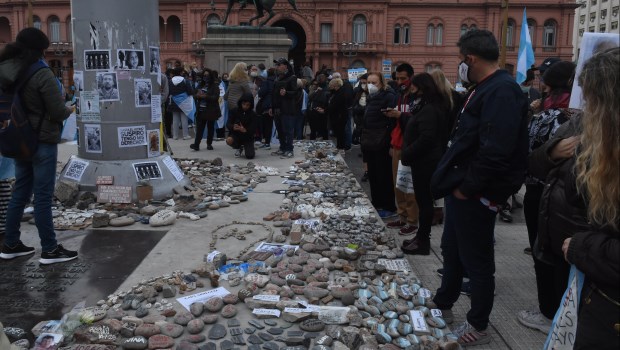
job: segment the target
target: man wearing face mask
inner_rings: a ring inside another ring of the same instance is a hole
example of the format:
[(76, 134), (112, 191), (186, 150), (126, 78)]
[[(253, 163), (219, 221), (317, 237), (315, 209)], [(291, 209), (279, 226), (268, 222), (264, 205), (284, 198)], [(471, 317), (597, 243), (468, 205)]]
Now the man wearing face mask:
[(468, 271), (471, 288), (471, 307), (463, 324), (452, 328), (460, 344), (465, 346), (490, 343), (491, 337), (487, 330), (493, 303), (495, 285), (494, 280), (495, 267), (493, 238), (495, 221), (499, 203), (503, 203), (520, 188), (524, 180), (527, 164), (528, 144), (527, 119), (528, 103), (520, 87), (505, 70), (500, 70), (498, 65), (499, 47), (492, 33), (486, 30), (472, 30), (461, 36), (458, 44), (460, 55), (459, 76), (462, 81), (477, 84), (467, 97), (461, 110), (447, 150), (433, 175), (431, 186), (434, 198), (445, 198), (446, 215), (441, 245), (444, 261), (442, 283), (433, 300), (442, 312), (447, 323), (453, 322), (452, 307), (460, 295), (463, 271)]

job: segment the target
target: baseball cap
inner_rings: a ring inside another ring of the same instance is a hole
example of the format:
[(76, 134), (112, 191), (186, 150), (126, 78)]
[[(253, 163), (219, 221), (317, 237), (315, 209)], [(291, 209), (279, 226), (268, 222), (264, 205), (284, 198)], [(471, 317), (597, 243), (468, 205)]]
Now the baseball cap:
[(278, 65), (282, 64), (289, 65), (289, 63), (288, 59), (284, 58), (285, 57), (281, 57), (276, 60), (273, 60), (274, 63)]
[(559, 58), (555, 57), (552, 57), (545, 59), (542, 64), (538, 67), (536, 68), (539, 70), (541, 75), (552, 65), (556, 63), (561, 61)]

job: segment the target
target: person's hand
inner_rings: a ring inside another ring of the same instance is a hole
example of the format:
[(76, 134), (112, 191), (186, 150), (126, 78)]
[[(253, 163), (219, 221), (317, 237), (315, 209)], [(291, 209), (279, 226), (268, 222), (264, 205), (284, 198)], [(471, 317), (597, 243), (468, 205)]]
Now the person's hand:
[(550, 156), (551, 160), (557, 160), (569, 158), (574, 154), (576, 146), (579, 144), (580, 138), (579, 136), (573, 136), (568, 138), (563, 139), (556, 144), (551, 151)]
[(541, 99), (538, 99), (531, 102), (530, 107), (531, 108), (535, 111), (538, 111), (541, 105)]
[(464, 200), (468, 199), (457, 187), (453, 192), (453, 196), (457, 198), (457, 199)]
[(286, 89), (282, 88), (281, 87), (280, 91), (279, 91), (281, 96), (285, 96), (286, 93)]
[(273, 111), (271, 107), (268, 111), (268, 115), (271, 117), (273, 117)]
[(320, 107), (316, 107), (315, 109), (318, 113), (322, 114), (326, 111), (324, 109)]
[(401, 112), (395, 109), (388, 109), (385, 113), (384, 111), (384, 115), (390, 118), (398, 118), (401, 116)]
[(565, 260), (566, 260), (569, 264), (570, 262), (567, 257), (569, 245), (572, 238), (568, 238), (564, 240), (562, 247), (562, 251), (564, 255)]

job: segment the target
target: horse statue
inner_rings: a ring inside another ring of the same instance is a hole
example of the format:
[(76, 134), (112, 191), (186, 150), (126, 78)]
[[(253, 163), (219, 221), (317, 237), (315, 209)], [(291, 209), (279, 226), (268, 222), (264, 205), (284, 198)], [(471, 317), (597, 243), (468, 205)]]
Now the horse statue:
[[(259, 27), (263, 26), (276, 15), (273, 10), (276, 0), (252, 0), (255, 6), (256, 10), (256, 15), (249, 19), (249, 24), (252, 25), (252, 22), (259, 19), (264, 17), (264, 11), (268, 12), (268, 18), (259, 23)], [(228, 0), (227, 4), (227, 8), (225, 16), (222, 22), (222, 25), (226, 25), (227, 20), (230, 13), (234, 5), (237, 0)], [(291, 6), (295, 11), (299, 11), (296, 6), (295, 0), (287, 0)], [(246, 8), (247, 0), (238, 0), (240, 4), (240, 9)], [(214, 6), (214, 0), (212, 0), (212, 6)]]

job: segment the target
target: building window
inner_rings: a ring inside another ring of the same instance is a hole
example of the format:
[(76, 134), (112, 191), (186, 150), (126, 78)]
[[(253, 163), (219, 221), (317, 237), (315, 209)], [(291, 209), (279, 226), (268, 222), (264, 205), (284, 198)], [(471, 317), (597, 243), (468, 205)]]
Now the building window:
[(618, 21), (615, 21), (611, 23), (611, 29), (613, 30), (618, 29)]
[(588, 30), (589, 32), (593, 33), (595, 32), (595, 28), (594, 26), (590, 26)]
[(609, 0), (602, 0), (602, 3), (605, 3)]
[(11, 41), (11, 38), (10, 23), (7, 17), (0, 17), (0, 43), (7, 43)]
[(591, 0), (591, 5), (593, 6), (597, 5), (597, 0)]
[(410, 28), (409, 24), (405, 24), (402, 29), (403, 29), (402, 38), (402, 42), (407, 45), (410, 44)]
[(590, 13), (589, 20), (590, 18), (590, 22), (594, 22), (595, 18), (596, 18), (596, 14), (597, 13), (594, 12)]
[(332, 24), (330, 23), (323, 23), (321, 24), (320, 33), (320, 42), (323, 43), (331, 43), (332, 41)]
[(206, 22), (207, 28), (210, 26), (214, 25), (218, 25), (222, 23), (221, 22), (220, 17), (216, 14), (211, 14), (207, 17)]
[(437, 45), (439, 46), (443, 45), (443, 25), (439, 23), (435, 29), (435, 45)]
[(401, 29), (400, 25), (395, 25), (394, 29), (394, 33), (393, 44), (397, 45), (400, 44), (400, 37)]
[(599, 28), (599, 32), (604, 33), (606, 32), (606, 24), (604, 23), (602, 24), (600, 24)]
[(59, 42), (60, 40), (60, 21), (58, 17), (54, 16), (50, 16), (48, 19), (48, 35), (50, 42)]
[(604, 9), (600, 11), (601, 19), (605, 19), (607, 15), (607, 9)]
[(533, 48), (535, 48), (536, 44), (536, 22), (532, 19), (528, 19), (527, 22), (529, 32), (532, 43)]
[(613, 17), (617, 17), (618, 15), (619, 10), (619, 6), (616, 6), (612, 8), (612, 13)]
[(358, 43), (365, 43), (366, 41), (366, 26), (367, 22), (365, 17), (362, 15), (356, 15), (353, 19), (353, 24), (352, 41)]
[(514, 20), (513, 19), (509, 19), (507, 23), (506, 34), (506, 44), (507, 48), (512, 49), (514, 49), (514, 42), (515, 28), (516, 24)]
[(460, 36), (463, 36), (468, 30), (468, 28), (466, 24), (463, 24), (461, 27), (460, 32)]
[(543, 46), (548, 47), (555, 47), (556, 45), (556, 28), (557, 26), (555, 21), (553, 20), (549, 20), (545, 22), (544, 27), (543, 42)]
[(579, 19), (580, 24), (584, 24), (585, 22), (585, 15), (580, 15), (580, 21)]
[[(430, 24), (427, 27), (427, 33), (426, 44), (429, 45), (433, 45), (434, 43), (434, 33), (435, 29), (434, 25)], [(461, 35), (465, 34), (464, 33), (463, 31)]]
[(582, 37), (584, 33), (584, 29), (582, 28), (580, 29), (579, 30), (579, 36)]
[(66, 20), (66, 36), (67, 42), (72, 42), (72, 21), (71, 16), (68, 16)]
[(437, 63), (429, 63), (425, 65), (425, 72), (428, 73), (432, 72), (432, 71), (437, 69), (441, 70), (442, 67), (441, 64)]
[(358, 59), (358, 60), (353, 61), (351, 65), (351, 68), (365, 68), (365, 64), (364, 61)]
[(33, 16), (33, 27), (40, 30), (42, 29), (42, 25), (41, 20), (38, 16)]
[(182, 36), (181, 23), (180, 19), (176, 16), (169, 16), (167, 22), (167, 30), (166, 41), (173, 42), (182, 42)]

